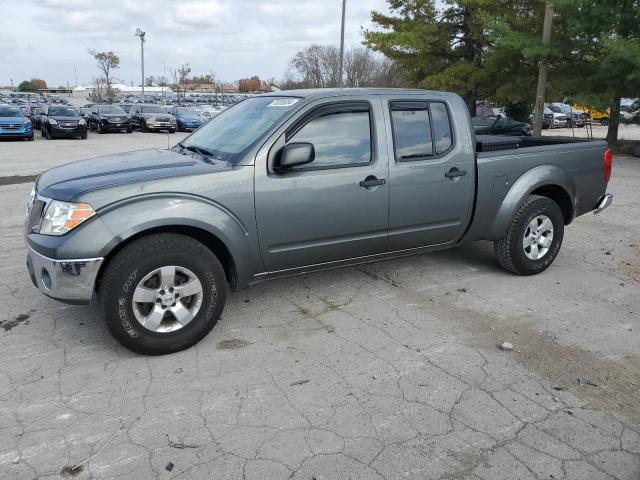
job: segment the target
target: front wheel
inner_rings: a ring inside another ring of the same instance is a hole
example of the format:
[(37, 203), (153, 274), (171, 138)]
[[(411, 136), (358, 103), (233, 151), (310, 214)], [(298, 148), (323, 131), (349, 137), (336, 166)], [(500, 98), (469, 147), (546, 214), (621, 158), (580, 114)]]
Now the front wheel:
[(504, 237), (494, 242), (494, 248), (497, 260), (501, 267), (508, 271), (520, 275), (533, 275), (543, 272), (552, 264), (558, 253), (562, 244), (564, 231), (564, 216), (558, 204), (546, 197), (531, 194), (515, 213), (508, 231)]
[(141, 131), (147, 133), (145, 132), (149, 132), (149, 129), (147, 124), (146, 121), (143, 121), (141, 125)]
[(153, 234), (134, 241), (117, 253), (107, 266), (100, 287), (100, 305), (110, 331), (123, 346), (138, 353), (153, 355), (172, 353), (190, 347), (206, 336), (216, 323), (221, 314), (226, 300), (227, 284), (224, 271), (217, 257), (203, 244), (187, 236), (176, 234)]
[(609, 119), (607, 118), (602, 118), (600, 121), (601, 126), (608, 126), (609, 124)]

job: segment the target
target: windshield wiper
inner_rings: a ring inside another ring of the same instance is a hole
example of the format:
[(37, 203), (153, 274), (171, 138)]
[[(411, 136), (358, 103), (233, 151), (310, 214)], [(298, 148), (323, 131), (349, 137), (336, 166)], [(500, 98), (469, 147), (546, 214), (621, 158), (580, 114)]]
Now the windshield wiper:
[(180, 147), (184, 150), (186, 150), (197, 153), (202, 156), (207, 158), (211, 157), (215, 154), (214, 153), (202, 147), (197, 146), (193, 145), (186, 146), (181, 142), (179, 142), (178, 145)]

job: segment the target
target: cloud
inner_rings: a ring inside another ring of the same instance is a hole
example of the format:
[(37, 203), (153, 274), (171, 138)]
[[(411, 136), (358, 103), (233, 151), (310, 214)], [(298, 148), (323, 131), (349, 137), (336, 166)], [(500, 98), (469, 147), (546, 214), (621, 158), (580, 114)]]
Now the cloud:
[[(341, 0), (326, 1), (310, 0), (23, 0), (19, 2), (3, 2), (3, 27), (0, 31), (0, 44), (13, 46), (3, 50), (3, 60), (0, 66), (0, 84), (8, 84), (10, 78), (17, 80), (39, 76), (53, 85), (75, 83), (75, 71), (80, 83), (90, 82), (96, 74), (95, 64), (86, 49), (113, 50), (121, 57), (121, 66), (116, 75), (127, 83), (139, 80), (139, 42), (133, 35), (137, 26), (147, 33), (145, 47), (145, 70), (147, 75), (162, 76), (163, 60), (168, 70), (186, 62), (190, 63), (194, 74), (214, 72), (222, 79), (230, 81), (256, 74), (265, 78), (282, 78), (291, 57), (299, 50), (313, 43), (339, 43)], [(347, 29), (345, 37), (347, 46), (361, 44), (361, 26), (370, 27), (370, 10), (386, 10), (386, 0), (349, 0), (347, 4)], [(15, 41), (28, 31), (25, 41)]]

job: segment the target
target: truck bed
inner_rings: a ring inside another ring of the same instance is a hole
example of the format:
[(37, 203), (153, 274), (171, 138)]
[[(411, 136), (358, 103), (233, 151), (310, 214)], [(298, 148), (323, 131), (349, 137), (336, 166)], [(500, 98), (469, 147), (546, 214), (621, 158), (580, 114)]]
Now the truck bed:
[(569, 137), (553, 137), (513, 136), (483, 135), (476, 135), (476, 152), (491, 152), (505, 150), (525, 148), (553, 145), (560, 145), (576, 143), (582, 143), (589, 142), (589, 139), (580, 139)]

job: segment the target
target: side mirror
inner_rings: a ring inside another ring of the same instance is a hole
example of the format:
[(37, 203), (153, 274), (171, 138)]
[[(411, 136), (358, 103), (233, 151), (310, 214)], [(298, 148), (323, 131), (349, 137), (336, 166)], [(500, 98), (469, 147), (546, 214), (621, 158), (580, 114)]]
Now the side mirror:
[(294, 167), (310, 163), (315, 159), (315, 150), (313, 144), (309, 143), (300, 142), (298, 143), (290, 143), (282, 148), (273, 170), (280, 171), (286, 171)]

